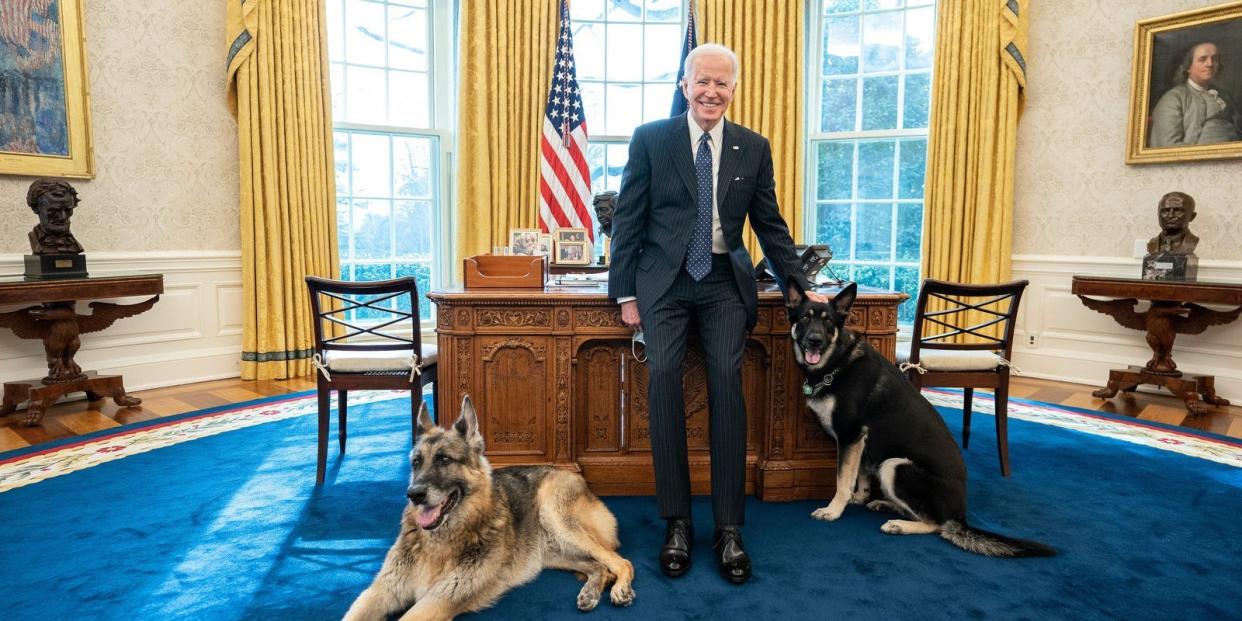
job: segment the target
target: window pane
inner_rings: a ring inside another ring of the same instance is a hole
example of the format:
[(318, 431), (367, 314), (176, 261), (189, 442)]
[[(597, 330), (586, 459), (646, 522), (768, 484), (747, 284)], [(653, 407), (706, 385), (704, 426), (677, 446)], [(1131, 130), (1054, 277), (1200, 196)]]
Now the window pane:
[(817, 145), (818, 151), (818, 159), (817, 176), (819, 181), (817, 198), (821, 200), (832, 199), (849, 199), (852, 195), (852, 180), (854, 148), (854, 142), (850, 141), (832, 142), (822, 142)]
[(924, 183), (926, 164), (926, 140), (909, 140), (901, 143), (900, 169), (899, 176), (899, 198), (922, 198), (924, 194)]
[(897, 125), (897, 98), (898, 76), (886, 76), (886, 77), (864, 78), (863, 83), (863, 107), (862, 130), (894, 129)]
[(896, 261), (916, 262), (920, 260), (920, 252), (922, 229), (922, 204), (899, 204), (898, 209), (898, 223), (896, 257)]
[(394, 137), (393, 142), (394, 188), (394, 196), (401, 197), (430, 199), (432, 195), (431, 172), (430, 166), (431, 152), (430, 140), (424, 138)]
[(605, 133), (605, 116), (604, 85), (600, 83), (580, 82), (579, 85), (583, 102), (585, 121), (588, 126), (588, 135), (595, 133)]
[[(431, 319), (431, 314), (434, 306), (426, 296), (426, 292), (431, 290), (430, 278), (431, 274), (431, 265), (425, 261), (415, 263), (400, 263), (396, 265), (396, 277), (415, 276), (418, 290), (420, 294), (419, 299), (419, 319), (425, 321)], [(402, 303), (398, 305), (399, 309), (407, 312), (410, 310), (408, 302), (403, 298)]]
[[(570, 9), (571, 21), (576, 22), (580, 20), (592, 20), (603, 19), (605, 0), (574, 0), (570, 5)], [(577, 41), (577, 37), (575, 34), (575, 48)]]
[(352, 257), (352, 231), (350, 211), (350, 201), (342, 197), (338, 197), (337, 202), (337, 231), (340, 257), (343, 261)]
[(607, 17), (610, 20), (623, 21), (640, 21), (642, 14), (641, 0), (607, 0), (608, 10)]
[(352, 177), (353, 181), (352, 194), (356, 196), (377, 197), (387, 197), (391, 195), (390, 155), (389, 138), (383, 135), (355, 133), (352, 139)]
[(889, 289), (891, 267), (886, 266), (862, 265), (855, 265), (853, 268), (853, 274), (852, 278), (861, 285), (884, 289)]
[(620, 190), (620, 182), (624, 167), (628, 160), (628, 144), (614, 144), (607, 145), (607, 173), (604, 187), (593, 190), (596, 192), (607, 190)]
[(326, 0), (326, 19), (328, 38), (329, 60), (336, 62), (343, 62), (345, 58), (343, 29), (344, 25), (343, 0)]
[(893, 168), (895, 144), (893, 141), (872, 141), (859, 143), (858, 172), (858, 197), (863, 198), (889, 198), (893, 196)]
[(638, 24), (611, 24), (607, 25), (607, 69), (608, 79), (626, 81), (641, 81), (643, 76), (642, 54), (638, 51), (643, 49), (643, 27)]
[(330, 81), (332, 104), (332, 113), (334, 119), (345, 119), (345, 114), (344, 108), (345, 100), (345, 92), (344, 65), (334, 63), (330, 65)]
[(888, 204), (859, 204), (857, 210), (858, 223), (855, 232), (855, 260), (888, 261), (892, 260), (891, 252), (892, 242), (892, 206)]
[(601, 80), (605, 78), (604, 57), (604, 25), (596, 23), (587, 23), (574, 26), (573, 31), (573, 40), (575, 56), (575, 68), (579, 80)]
[(835, 132), (853, 131), (855, 127), (856, 105), (856, 79), (830, 79), (824, 81), (821, 118), (821, 131), (828, 133)]
[(860, 50), (859, 45), (859, 17), (855, 16), (826, 18), (825, 25), (823, 60), (823, 75), (853, 74), (858, 72)]
[(345, 38), (346, 58), (349, 63), (382, 66), (385, 60), (385, 6), (380, 3), (358, 0), (349, 0), (346, 9)]
[(393, 71), (389, 73), (389, 124), (407, 127), (430, 127), (430, 111), (427, 106), (430, 99), (430, 91), (427, 73), (415, 72)]
[(349, 139), (348, 134), (341, 132), (334, 132), (334, 161), (336, 192), (342, 195), (346, 195), (350, 194), (349, 174)]
[(394, 6), (389, 6), (389, 35), (388, 66), (394, 68), (426, 71), (428, 67), (427, 59), (427, 13), (425, 9), (419, 9)]
[(935, 27), (934, 7), (929, 7), (924, 9), (906, 11), (906, 24), (905, 57), (906, 69), (918, 69), (931, 67), (934, 50), (933, 36)]
[(645, 49), (644, 59), (645, 65), (644, 80), (660, 80), (671, 81), (675, 80), (680, 57), (681, 39), (684, 32), (678, 25), (650, 25), (646, 27), (644, 39)]
[(613, 135), (630, 135), (636, 126), (640, 124), (642, 111), (641, 87), (635, 84), (608, 84), (606, 90), (607, 101), (606, 116), (606, 134)]
[(911, 297), (900, 305), (898, 311), (898, 322), (904, 324), (912, 323), (914, 318), (920, 284), (919, 273), (919, 267), (896, 267), (894, 277), (894, 289), (905, 293)]
[(863, 15), (863, 71), (867, 73), (882, 71), (894, 71), (899, 69), (902, 34), (901, 12)]
[(353, 211), (354, 257), (364, 259), (382, 259), (391, 257), (393, 253), (391, 222), (391, 204), (389, 200), (353, 200)]
[(598, 193), (601, 189), (605, 188), (604, 179), (605, 169), (606, 165), (605, 158), (606, 147), (602, 144), (596, 143), (589, 143), (587, 149), (586, 157), (590, 171), (592, 192)]
[(386, 123), (386, 100), (385, 73), (383, 69), (348, 66), (346, 71), (347, 87), (346, 99), (347, 121), (359, 123), (382, 124)]
[(927, 128), (930, 103), (930, 74), (926, 73), (910, 74), (905, 76), (905, 86), (902, 127), (907, 128)]
[(901, 7), (901, 0), (863, 0), (863, 10), (878, 10), (896, 8)]
[(827, 243), (832, 250), (835, 259), (849, 260), (850, 256), (851, 240), (851, 209), (849, 204), (821, 204), (817, 206), (818, 219), (816, 229), (816, 239), (818, 243)]
[(825, 13), (835, 13), (857, 11), (859, 5), (857, 0), (825, 0)]
[(643, 95), (644, 105), (642, 123), (667, 118), (671, 110), (672, 100), (676, 89), (672, 83), (649, 83), (643, 87)]
[(398, 201), (394, 203), (396, 220), (396, 255), (401, 257), (422, 256), (429, 259), (432, 247), (433, 226), (432, 221), (432, 204), (427, 201)]

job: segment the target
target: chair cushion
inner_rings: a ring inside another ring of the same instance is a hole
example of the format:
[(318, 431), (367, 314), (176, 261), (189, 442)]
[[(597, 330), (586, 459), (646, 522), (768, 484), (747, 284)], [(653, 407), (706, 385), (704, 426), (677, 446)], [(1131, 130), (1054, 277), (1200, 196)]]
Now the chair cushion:
[[(401, 350), (367, 352), (330, 350), (326, 354), (326, 365), (329, 371), (343, 373), (358, 373), (380, 371), (409, 371), (413, 357), (412, 352)], [(436, 363), (438, 353), (435, 345), (423, 345), (423, 357), (419, 361), (419, 368), (426, 368)]]
[[(1002, 365), (1002, 358), (993, 352), (984, 350), (952, 350), (920, 349), (920, 366), (928, 371), (980, 371), (993, 370)], [(910, 358), (910, 342), (898, 342), (896, 356), (898, 364), (909, 362)]]

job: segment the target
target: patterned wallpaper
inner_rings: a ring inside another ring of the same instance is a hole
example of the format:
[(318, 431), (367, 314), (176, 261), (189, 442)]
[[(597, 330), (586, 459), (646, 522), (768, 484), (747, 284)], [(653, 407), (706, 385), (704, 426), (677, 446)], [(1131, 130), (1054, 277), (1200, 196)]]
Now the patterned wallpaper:
[(1213, 0), (1128, 0), (1124, 2), (1101, 2), (1097, 0), (1061, 0), (1030, 2), (1027, 100), (1018, 135), (1013, 253), (1018, 254), (1131, 257), (1135, 239), (1148, 239), (1157, 233), (1156, 204), (1164, 192), (1181, 190), (1196, 198), (1198, 215), (1191, 228), (1201, 239), (1196, 252), (1201, 259), (1242, 260), (1242, 212), (1236, 199), (1242, 189), (1242, 160), (1126, 166), (1124, 157), (1134, 33), (1137, 20), (1220, 4)]
[[(225, 6), (218, 2), (121, 2), (85, 1), (85, 31), (96, 175), (93, 180), (71, 180), (82, 201), (73, 218), (72, 232), (88, 251), (239, 250), (237, 132), (225, 99)], [(0, 176), (0, 221), (6, 224), (0, 239), (0, 253), (29, 253), (26, 232), (38, 221), (25, 205), (25, 194), (32, 177)]]

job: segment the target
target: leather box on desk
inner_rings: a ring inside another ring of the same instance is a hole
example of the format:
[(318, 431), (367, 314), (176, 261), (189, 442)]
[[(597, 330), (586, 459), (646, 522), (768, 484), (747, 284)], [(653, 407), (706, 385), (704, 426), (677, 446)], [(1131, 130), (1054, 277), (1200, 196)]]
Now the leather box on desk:
[(542, 288), (547, 280), (548, 272), (547, 257), (522, 255), (504, 256), (485, 254), (463, 259), (464, 288)]

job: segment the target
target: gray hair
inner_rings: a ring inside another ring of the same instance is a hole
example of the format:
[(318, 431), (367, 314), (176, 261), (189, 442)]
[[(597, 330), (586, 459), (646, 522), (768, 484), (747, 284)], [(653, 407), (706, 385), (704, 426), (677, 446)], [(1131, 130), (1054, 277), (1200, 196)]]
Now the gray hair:
[(704, 43), (695, 47), (687, 56), (685, 60), (685, 76), (693, 75), (693, 67), (696, 60), (701, 56), (710, 55), (725, 56), (731, 61), (733, 68), (733, 82), (736, 84), (740, 75), (740, 65), (736, 55), (731, 49), (721, 44), (715, 43)]

